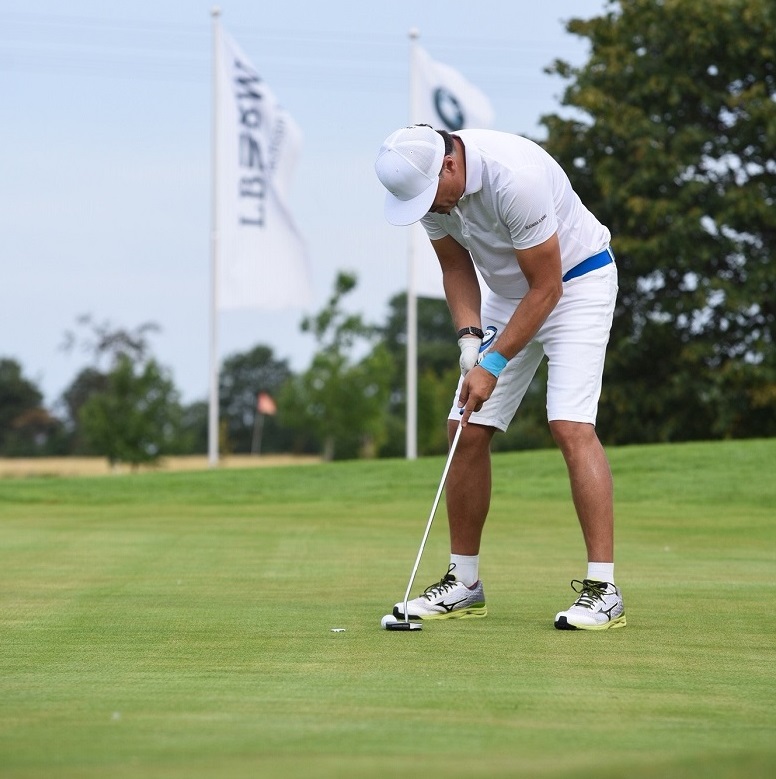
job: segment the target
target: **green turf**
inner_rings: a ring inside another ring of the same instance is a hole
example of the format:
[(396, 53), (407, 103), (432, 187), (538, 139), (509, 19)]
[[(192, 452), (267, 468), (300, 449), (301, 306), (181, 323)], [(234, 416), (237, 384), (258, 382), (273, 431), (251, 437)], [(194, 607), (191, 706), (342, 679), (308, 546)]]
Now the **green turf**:
[[(114, 477), (0, 480), (0, 777), (187, 777), (443, 777), (706, 778), (771, 777), (776, 773), (775, 640), (776, 440), (612, 449), (618, 521), (617, 578), (626, 598), (628, 628), (596, 633), (554, 631), (551, 617), (573, 599), (568, 579), (584, 576), (583, 552), (562, 461), (554, 450), (494, 456), (495, 488), (481, 568), (488, 598), (489, 618), (427, 625), (423, 632), (391, 633), (380, 630), (379, 619), (403, 594), (442, 470), (443, 458), (182, 474), (166, 473)], [(441, 507), (418, 577), (418, 586), (439, 578), (446, 568), (446, 521)]]

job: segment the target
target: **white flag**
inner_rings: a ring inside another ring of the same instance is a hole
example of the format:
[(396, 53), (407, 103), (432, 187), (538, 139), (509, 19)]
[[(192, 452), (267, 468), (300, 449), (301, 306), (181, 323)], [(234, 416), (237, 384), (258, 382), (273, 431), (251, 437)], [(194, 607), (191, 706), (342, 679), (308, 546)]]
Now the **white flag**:
[[(412, 124), (426, 123), (437, 129), (442, 129), (452, 132), (468, 128), (486, 129), (491, 127), (494, 119), (494, 112), (489, 98), (456, 70), (448, 65), (434, 61), (422, 47), (415, 43), (412, 65), (413, 69)], [(422, 226), (418, 224), (411, 226), (414, 258), (413, 269), (416, 294), (421, 297), (443, 298), (442, 276), (438, 261)]]
[(233, 39), (221, 30), (216, 68), (216, 115), (218, 147), (216, 151), (217, 305), (219, 309), (244, 308), (277, 309), (307, 305), (311, 300), (310, 275), (304, 242), (292, 219), (287, 202), (291, 176), (301, 147), (301, 132)]
[(412, 123), (426, 123), (437, 129), (443, 129), (452, 132), (467, 128), (487, 129), (493, 124), (494, 112), (489, 98), (456, 70), (448, 65), (433, 60), (423, 48), (416, 43), (414, 47), (413, 79), (414, 89)]

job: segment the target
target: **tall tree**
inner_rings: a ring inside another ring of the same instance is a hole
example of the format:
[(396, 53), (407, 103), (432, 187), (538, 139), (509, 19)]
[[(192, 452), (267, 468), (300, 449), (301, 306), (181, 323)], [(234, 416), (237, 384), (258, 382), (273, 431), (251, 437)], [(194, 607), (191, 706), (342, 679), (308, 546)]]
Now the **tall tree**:
[(48, 411), (42, 407), (43, 395), (37, 386), (23, 375), (22, 367), (16, 360), (3, 357), (0, 361), (0, 456), (32, 456), (51, 453), (49, 444), (56, 436), (62, 424), (50, 415)]
[(611, 442), (651, 441), (776, 434), (776, 182), (776, 4), (771, 0), (619, 0), (597, 19), (569, 21), (568, 30), (590, 41), (590, 59), (579, 69), (559, 60), (548, 70), (569, 80), (562, 104), (578, 110), (573, 118), (543, 117), (549, 136), (544, 146), (566, 167), (585, 204), (611, 228), (620, 274), (620, 292), (607, 364), (601, 416), (602, 437)]
[(181, 410), (181, 454), (206, 454), (208, 450), (208, 418), (209, 410), (207, 401), (199, 400), (183, 406)]
[(151, 322), (144, 323), (131, 330), (115, 326), (108, 320), (98, 322), (89, 314), (77, 317), (76, 322), (77, 330), (69, 330), (65, 332), (61, 349), (69, 353), (77, 349), (90, 355), (96, 368), (111, 366), (122, 355), (136, 361), (143, 361), (151, 354), (149, 335), (160, 331), (159, 324)]
[(109, 322), (95, 323), (89, 315), (77, 320), (83, 334), (66, 333), (64, 349), (71, 350), (78, 346), (91, 355), (93, 366), (81, 372), (74, 383), (63, 395), (63, 402), (77, 418), (73, 432), (87, 451), (106, 456), (111, 463), (126, 462), (134, 465), (154, 461), (166, 454), (178, 453), (181, 449), (180, 423), (181, 415), (180, 399), (168, 371), (152, 357), (148, 336), (160, 328), (151, 322), (130, 330), (113, 327)]
[(83, 435), (80, 422), (80, 411), (83, 406), (93, 394), (106, 391), (108, 383), (107, 374), (93, 367), (84, 367), (62, 394), (59, 403), (59, 407), (64, 410), (64, 421), (69, 441), (68, 449), (70, 454), (79, 455), (92, 455), (98, 453), (92, 450), (88, 442)]
[[(365, 323), (360, 315), (349, 314), (343, 307), (343, 299), (358, 284), (355, 275), (341, 272), (337, 276), (333, 293), (326, 305), (318, 314), (304, 319), (301, 329), (312, 334), (317, 342), (317, 350), (307, 371), (289, 381), (282, 392), (279, 405), (281, 421), (304, 437), (311, 432), (323, 443), (323, 454), (326, 459), (342, 459), (374, 454), (378, 451), (384, 435), (392, 360), (383, 344), (375, 344), (379, 331), (375, 326)], [(359, 359), (358, 354), (367, 351), (366, 356)]]
[[(222, 419), (226, 421), (229, 450), (236, 452), (250, 452), (257, 409), (257, 395), (262, 392), (267, 392), (274, 398), (292, 374), (286, 360), (279, 360), (274, 357), (272, 348), (265, 345), (258, 345), (246, 352), (232, 354), (225, 359), (221, 368), (219, 394)], [(281, 451), (291, 444), (273, 417), (267, 419), (262, 438), (262, 451)]]
[(90, 396), (79, 411), (84, 436), (96, 451), (106, 456), (111, 464), (122, 462), (135, 465), (154, 462), (164, 455), (179, 453), (180, 407), (178, 394), (166, 371), (152, 358), (139, 364), (132, 361), (128, 355), (120, 354), (108, 375), (105, 389)]

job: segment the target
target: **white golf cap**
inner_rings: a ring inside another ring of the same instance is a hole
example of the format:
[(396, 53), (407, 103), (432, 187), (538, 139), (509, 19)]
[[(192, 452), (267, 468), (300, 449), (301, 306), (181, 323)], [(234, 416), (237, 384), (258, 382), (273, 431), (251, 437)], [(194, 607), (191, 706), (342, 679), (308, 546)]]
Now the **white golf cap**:
[(385, 217), (390, 224), (403, 226), (417, 222), (429, 211), (437, 192), (444, 155), (444, 140), (433, 128), (426, 126), (412, 126), (395, 131), (384, 142), (378, 154), (375, 164), (375, 170), (380, 181), (387, 190), (384, 208)]

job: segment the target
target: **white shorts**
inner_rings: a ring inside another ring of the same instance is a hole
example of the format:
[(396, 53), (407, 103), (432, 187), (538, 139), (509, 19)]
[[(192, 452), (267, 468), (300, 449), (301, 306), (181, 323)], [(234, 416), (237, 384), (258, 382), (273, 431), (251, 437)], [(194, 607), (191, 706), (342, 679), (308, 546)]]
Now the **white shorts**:
[[(618, 286), (617, 265), (610, 264), (564, 283), (560, 301), (530, 343), (510, 361), (501, 373), (493, 393), (480, 410), (471, 415), (470, 421), (505, 431), (515, 414), (544, 356), (548, 358), (547, 415), (549, 421), (562, 420), (595, 424), (601, 389), (605, 353), (609, 338)], [(507, 299), (490, 292), (482, 305), (482, 328), (496, 327), (495, 342), (521, 299)], [(462, 379), (459, 383), (449, 416), (450, 421), (460, 419), (458, 400)]]

